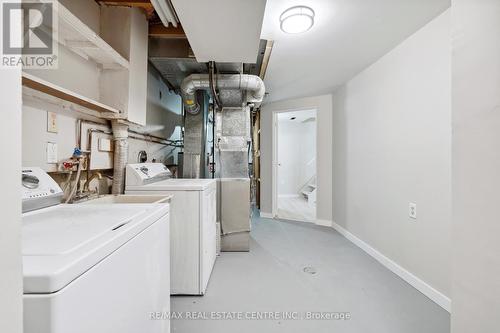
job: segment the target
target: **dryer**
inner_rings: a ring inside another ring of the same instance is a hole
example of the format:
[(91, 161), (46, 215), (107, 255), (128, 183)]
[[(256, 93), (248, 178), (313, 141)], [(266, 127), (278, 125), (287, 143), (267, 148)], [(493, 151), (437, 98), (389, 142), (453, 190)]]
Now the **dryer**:
[(171, 282), (170, 289), (172, 295), (201, 295), (205, 294), (209, 280), (216, 258), (216, 179), (178, 179), (170, 178), (170, 172), (162, 163), (142, 163), (140, 164), (129, 164), (126, 168), (126, 194), (168, 194), (173, 195), (171, 203), (170, 236), (170, 262)]
[(150, 320), (158, 312), (166, 313), (170, 312), (169, 267), (169, 204), (99, 204), (73, 205), (59, 204), (62, 192), (56, 182), (39, 168), (23, 168), (23, 208), (31, 211), (22, 214), (22, 228), (24, 333), (75, 333), (144, 332), (169, 333), (171, 323), (167, 320)]

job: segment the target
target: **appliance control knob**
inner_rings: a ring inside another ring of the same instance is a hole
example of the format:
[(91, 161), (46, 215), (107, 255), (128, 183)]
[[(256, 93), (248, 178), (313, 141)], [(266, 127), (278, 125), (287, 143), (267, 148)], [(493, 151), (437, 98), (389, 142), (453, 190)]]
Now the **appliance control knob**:
[(30, 189), (34, 189), (38, 188), (39, 184), (39, 179), (35, 176), (22, 173), (22, 185), (27, 188)]
[(148, 158), (147, 153), (145, 150), (141, 150), (138, 154), (138, 162), (140, 163), (144, 163), (146, 162)]

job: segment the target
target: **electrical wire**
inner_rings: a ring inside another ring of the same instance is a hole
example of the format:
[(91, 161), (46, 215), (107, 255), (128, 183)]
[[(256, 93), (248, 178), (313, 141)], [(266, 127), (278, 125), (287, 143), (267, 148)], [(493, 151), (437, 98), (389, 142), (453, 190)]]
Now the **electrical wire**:
[(221, 109), (222, 107), (216, 88), (217, 80), (215, 74), (215, 62), (210, 60), (209, 65), (209, 80), (211, 93), (213, 97), (215, 104), (216, 104), (218, 109)]
[(71, 178), (73, 173), (74, 172), (70, 170), (66, 179), (62, 187), (63, 192), (67, 192), (66, 191), (71, 182)]

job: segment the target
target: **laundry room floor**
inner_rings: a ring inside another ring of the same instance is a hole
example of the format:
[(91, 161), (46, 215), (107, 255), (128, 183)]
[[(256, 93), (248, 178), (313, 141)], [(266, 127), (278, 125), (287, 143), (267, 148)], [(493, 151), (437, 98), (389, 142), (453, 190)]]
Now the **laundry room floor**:
[[(332, 229), (307, 223), (283, 221), (261, 218), (256, 214), (252, 222), (251, 252), (247, 253), (222, 253), (215, 265), (206, 295), (202, 297), (180, 296), (172, 297), (172, 311), (177, 313), (178, 318), (171, 321), (172, 332), (180, 333), (273, 332), (321, 332), (364, 333), (369, 332), (392, 333), (450, 333), (450, 317), (448, 313)], [(323, 320), (307, 320), (308, 316), (323, 316)], [(256, 320), (257, 316), (266, 317), (268, 320)], [(336, 316), (350, 316), (340, 321)]]
[(290, 220), (308, 222), (314, 222), (316, 213), (316, 207), (308, 204), (307, 200), (301, 196), (295, 197), (278, 197), (278, 216), (283, 219)]

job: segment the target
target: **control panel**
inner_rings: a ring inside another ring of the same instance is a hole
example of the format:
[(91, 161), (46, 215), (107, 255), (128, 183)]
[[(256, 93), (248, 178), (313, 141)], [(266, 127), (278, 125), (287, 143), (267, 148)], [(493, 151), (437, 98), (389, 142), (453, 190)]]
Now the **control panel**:
[(40, 168), (36, 167), (22, 167), (22, 200), (23, 212), (42, 208), (61, 203), (63, 195), (63, 192), (57, 183), (44, 171)]
[(170, 170), (162, 163), (140, 163), (136, 164), (128, 164), (126, 168), (126, 186), (135, 186), (149, 184), (158, 181), (170, 178), (171, 174)]

